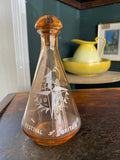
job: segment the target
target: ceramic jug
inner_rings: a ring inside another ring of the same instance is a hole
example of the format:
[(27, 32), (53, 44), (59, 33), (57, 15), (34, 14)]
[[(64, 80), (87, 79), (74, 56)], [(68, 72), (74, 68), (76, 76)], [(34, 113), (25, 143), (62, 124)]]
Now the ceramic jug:
[[(77, 39), (74, 39), (71, 41), (80, 45), (75, 52), (73, 56), (73, 57), (72, 61), (77, 62), (92, 63), (100, 62), (101, 60), (102, 53), (104, 49), (106, 42), (105, 38), (101, 37), (97, 37), (96, 36), (95, 41), (85, 41)], [(98, 39), (102, 39), (103, 40), (103, 44), (100, 54), (98, 52), (95, 46), (95, 44), (98, 44)]]

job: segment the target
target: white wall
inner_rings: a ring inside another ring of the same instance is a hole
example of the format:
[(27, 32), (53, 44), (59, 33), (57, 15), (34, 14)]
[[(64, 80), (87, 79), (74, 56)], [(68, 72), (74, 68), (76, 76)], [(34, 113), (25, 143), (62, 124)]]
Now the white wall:
[[(24, 82), (19, 82), (19, 74), (17, 68), (22, 68), (22, 66), (16, 66), (20, 64), (17, 62), (16, 64), (16, 58), (19, 62), (19, 59), (15, 56), (17, 55), (15, 52), (15, 45), (17, 45), (13, 42), (15, 42), (14, 35), (15, 34), (13, 30), (14, 26), (13, 25), (12, 15), (11, 4), (11, 0), (0, 0), (0, 100), (6, 95), (9, 93), (14, 92), (24, 91), (28, 90), (30, 86), (30, 75), (28, 78), (28, 85), (27, 89), (24, 86)], [(18, 55), (19, 58), (22, 55)], [(19, 19), (17, 19), (18, 21), (19, 23)], [(23, 0), (21, 1), (25, 2)], [(25, 64), (28, 65), (28, 64), (29, 63)], [(24, 58), (23, 56), (22, 58)], [(17, 30), (16, 31), (17, 33)], [(28, 67), (29, 69), (29, 66)], [(29, 76), (29, 73), (28, 74)], [(22, 78), (22, 75), (21, 76)]]

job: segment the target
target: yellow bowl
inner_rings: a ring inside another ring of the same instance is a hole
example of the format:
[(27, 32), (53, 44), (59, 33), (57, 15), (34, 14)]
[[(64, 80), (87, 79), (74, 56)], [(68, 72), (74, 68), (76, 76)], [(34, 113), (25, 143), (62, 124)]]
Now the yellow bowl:
[(110, 60), (106, 59), (101, 59), (101, 61), (96, 63), (90, 63), (74, 62), (73, 63), (72, 58), (64, 58), (63, 61), (63, 63), (65, 70), (69, 72), (77, 75), (86, 76), (90, 76), (95, 75), (99, 73), (102, 73), (106, 71), (110, 68), (111, 62)]

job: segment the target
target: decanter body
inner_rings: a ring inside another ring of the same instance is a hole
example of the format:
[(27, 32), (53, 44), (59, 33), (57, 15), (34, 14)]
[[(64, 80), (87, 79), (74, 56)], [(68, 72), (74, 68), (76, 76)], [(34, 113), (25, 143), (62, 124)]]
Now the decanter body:
[(77, 109), (76, 105), (72, 96), (71, 90), (67, 80), (58, 50), (58, 35), (62, 26), (62, 24), (57, 17), (48, 15), (39, 18), (35, 26), (41, 36), (41, 50), (39, 59), (34, 78), (26, 107), (22, 122), (22, 128), (25, 134), (35, 141), (37, 143), (41, 145), (51, 146), (58, 145), (65, 142), (78, 132), (81, 125), (80, 117)]

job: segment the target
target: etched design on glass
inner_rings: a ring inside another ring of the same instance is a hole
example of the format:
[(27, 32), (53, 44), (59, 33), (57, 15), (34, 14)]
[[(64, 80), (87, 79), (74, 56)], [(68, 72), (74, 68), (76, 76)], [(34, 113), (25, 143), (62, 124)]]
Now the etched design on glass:
[[(34, 97), (34, 101), (36, 106), (39, 106), (36, 108), (41, 110), (39, 111), (43, 112), (43, 111), (47, 114), (49, 110), (51, 117), (52, 120), (53, 118), (54, 113), (59, 113), (59, 111), (61, 111), (64, 107), (65, 109), (65, 104), (69, 103), (66, 101), (69, 99), (68, 95), (69, 97), (68, 89), (65, 88), (60, 86), (59, 81), (60, 83), (60, 73), (58, 69), (56, 68), (58, 67), (54, 67), (54, 69), (49, 71), (48, 74), (45, 75), (45, 77), (44, 81), (42, 85), (43, 85), (43, 88), (39, 91), (34, 93), (37, 94)], [(54, 81), (52, 78), (52, 75), (54, 74), (58, 74), (58, 79), (57, 77)], [(38, 98), (39, 96), (37, 95), (40, 95), (40, 98)]]
[(25, 127), (29, 130), (30, 130), (39, 134), (42, 135), (42, 130), (37, 129), (39, 128), (34, 127), (31, 125), (27, 123), (25, 123)]
[[(72, 125), (67, 127), (68, 128), (61, 128), (57, 134), (56, 133), (56, 137), (58, 137), (67, 133), (73, 130), (78, 127), (77, 124), (78, 123), (76, 123)], [(51, 131), (47, 134), (50, 136), (54, 136), (55, 134), (55, 130)]]
[(54, 134), (55, 132), (55, 130), (51, 131), (47, 134), (50, 136)]

